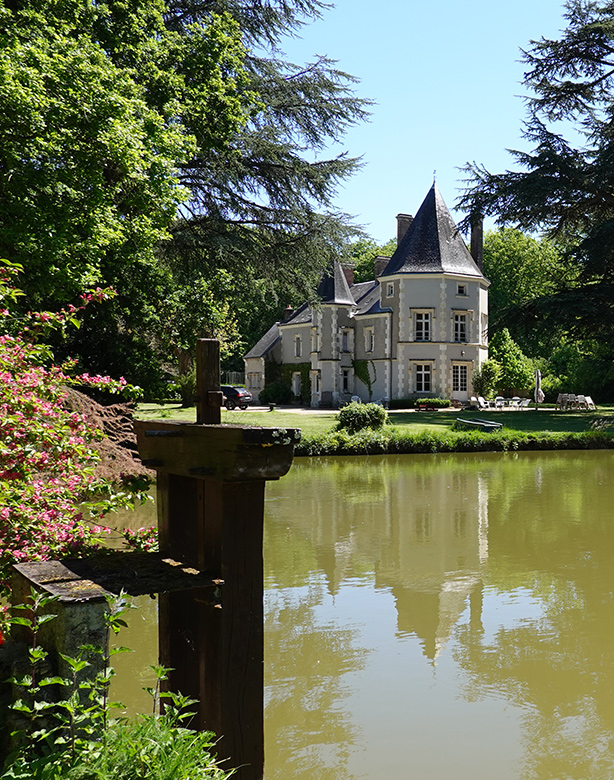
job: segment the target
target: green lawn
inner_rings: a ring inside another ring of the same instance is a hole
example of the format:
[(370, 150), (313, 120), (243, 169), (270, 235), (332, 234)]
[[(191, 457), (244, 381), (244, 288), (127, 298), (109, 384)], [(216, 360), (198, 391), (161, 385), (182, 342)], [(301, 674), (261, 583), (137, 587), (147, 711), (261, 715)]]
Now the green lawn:
[[(457, 417), (468, 419), (476, 418), (500, 421), (510, 430), (529, 432), (541, 431), (562, 432), (581, 432), (589, 430), (596, 417), (610, 419), (614, 424), (614, 406), (599, 407), (598, 412), (562, 412), (551, 409), (497, 412), (447, 411), (425, 412), (393, 411), (389, 413), (391, 424), (409, 429), (413, 432), (436, 431), (449, 428)], [(230, 412), (222, 409), (222, 423), (293, 428), (301, 428), (307, 436), (328, 431), (335, 425), (336, 412), (287, 411), (279, 408), (272, 412), (248, 410), (244, 411), (237, 410)], [(196, 416), (195, 407), (182, 409), (179, 404), (168, 404), (164, 405), (145, 403), (139, 405), (135, 416), (140, 419), (174, 419), (186, 422), (195, 422)]]

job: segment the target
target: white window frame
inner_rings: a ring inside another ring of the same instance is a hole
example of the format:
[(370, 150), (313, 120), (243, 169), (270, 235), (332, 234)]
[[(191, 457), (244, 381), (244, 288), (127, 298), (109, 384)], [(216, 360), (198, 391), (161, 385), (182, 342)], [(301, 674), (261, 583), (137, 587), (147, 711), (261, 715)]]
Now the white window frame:
[(386, 297), (393, 297), (394, 295), (394, 282), (387, 282), (386, 285)]
[(430, 362), (425, 362), (421, 363), (414, 363), (412, 367), (414, 375), (414, 391), (417, 393), (428, 393), (432, 392), (433, 364)]
[(302, 338), (301, 334), (296, 334), (294, 338), (294, 357), (302, 357)]
[(311, 352), (318, 352), (318, 331), (316, 327), (311, 328)]
[(342, 392), (345, 394), (351, 394), (353, 391), (353, 371), (349, 368), (342, 368), (341, 385), (342, 383)]
[(468, 366), (465, 364), (452, 364), (452, 392), (468, 392)]
[(375, 350), (375, 332), (374, 327), (370, 326), (369, 327), (365, 327), (364, 331), (365, 353), (373, 353)]
[[(432, 320), (433, 322), (432, 312), (428, 311), (416, 311), (413, 313), (414, 329), (414, 341), (429, 342), (432, 340)], [(417, 327), (420, 322), (421, 328)]]
[(467, 343), (468, 339), (468, 316), (466, 312), (455, 312), (453, 315), (453, 339), (455, 343)]
[(346, 353), (351, 352), (351, 344), (350, 329), (346, 328), (341, 328), (341, 352)]
[(467, 297), (468, 295), (468, 289), (466, 284), (462, 283), (458, 283), (457, 286), (457, 296), (463, 297)]

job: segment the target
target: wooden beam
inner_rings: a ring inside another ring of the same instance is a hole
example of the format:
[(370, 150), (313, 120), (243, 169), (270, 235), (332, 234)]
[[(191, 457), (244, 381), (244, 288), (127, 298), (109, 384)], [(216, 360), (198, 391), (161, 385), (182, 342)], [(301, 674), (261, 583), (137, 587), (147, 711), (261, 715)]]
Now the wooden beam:
[(198, 339), (196, 347), (196, 376), (197, 380), (196, 397), (197, 423), (202, 424), (219, 424), (221, 420), (221, 408), (223, 400), (223, 395), (220, 388), (220, 368), (219, 341), (214, 339)]

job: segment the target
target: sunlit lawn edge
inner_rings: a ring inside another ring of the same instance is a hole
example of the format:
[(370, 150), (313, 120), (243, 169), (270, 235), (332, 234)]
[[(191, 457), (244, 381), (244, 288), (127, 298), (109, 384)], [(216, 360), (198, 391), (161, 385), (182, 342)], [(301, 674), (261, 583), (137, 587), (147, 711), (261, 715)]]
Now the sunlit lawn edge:
[[(561, 412), (548, 407), (537, 410), (496, 412), (448, 411), (430, 412), (390, 411), (390, 424), (380, 431), (365, 431), (352, 435), (334, 431), (336, 412), (328, 412), (290, 409), (231, 411), (222, 410), (222, 423), (229, 424), (298, 428), (303, 432), (303, 439), (296, 449), (296, 455), (316, 455), (450, 452), (614, 448), (614, 436), (609, 425), (614, 423), (614, 407), (600, 407), (599, 412)], [(182, 409), (179, 405), (139, 404), (136, 416), (142, 419), (175, 419), (187, 422), (195, 422), (195, 408)], [(456, 431), (451, 428), (458, 417), (465, 419), (487, 419), (502, 422), (505, 428), (495, 434), (470, 431)]]

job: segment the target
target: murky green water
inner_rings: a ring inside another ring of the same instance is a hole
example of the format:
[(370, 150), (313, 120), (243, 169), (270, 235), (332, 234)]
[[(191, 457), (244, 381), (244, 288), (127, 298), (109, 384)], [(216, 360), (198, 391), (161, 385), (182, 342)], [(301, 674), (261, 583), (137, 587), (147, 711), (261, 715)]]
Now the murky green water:
[(612, 780), (614, 768), (614, 453), (586, 453), (540, 453), (297, 460), (288, 477), (268, 485), (265, 539), (266, 601), (265, 652), (266, 713), (266, 780), (591, 780)]

